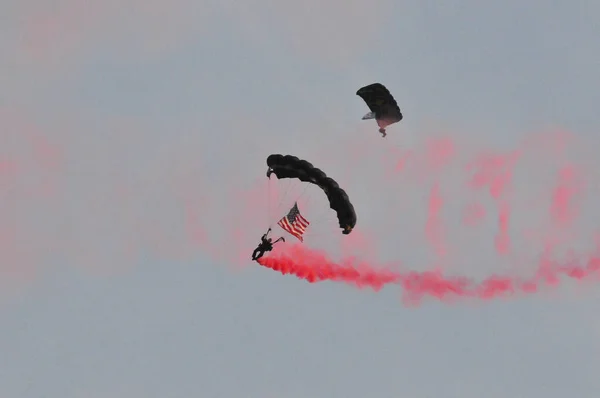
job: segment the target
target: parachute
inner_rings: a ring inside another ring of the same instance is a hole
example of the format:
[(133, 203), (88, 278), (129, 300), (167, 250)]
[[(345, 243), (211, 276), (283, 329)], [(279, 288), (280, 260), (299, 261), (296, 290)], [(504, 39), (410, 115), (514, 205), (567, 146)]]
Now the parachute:
[(380, 127), (379, 132), (385, 137), (386, 133), (385, 131), (386, 127), (402, 120), (403, 116), (396, 101), (388, 89), (380, 83), (373, 83), (359, 89), (355, 94), (359, 96), (365, 101), (371, 112), (367, 113), (361, 120), (376, 119), (379, 127)]
[(278, 179), (296, 179), (316, 185), (324, 192), (328, 199), (330, 208), (336, 212), (339, 225), (343, 234), (350, 234), (354, 227), (357, 221), (354, 208), (346, 192), (341, 188), (335, 180), (329, 177), (320, 169), (315, 167), (310, 162), (291, 155), (273, 154), (267, 157), (267, 164), (269, 168), (266, 175), (270, 178), (271, 174), (275, 174)]

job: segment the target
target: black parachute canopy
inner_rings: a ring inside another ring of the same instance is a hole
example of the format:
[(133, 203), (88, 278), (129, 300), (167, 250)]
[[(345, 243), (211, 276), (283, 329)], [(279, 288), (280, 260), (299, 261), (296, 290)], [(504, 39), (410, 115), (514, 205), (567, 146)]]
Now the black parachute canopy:
[(329, 177), (321, 170), (315, 167), (309, 162), (292, 155), (272, 154), (267, 159), (267, 164), (269, 168), (266, 176), (270, 178), (270, 174), (275, 174), (278, 179), (289, 178), (296, 178), (304, 182), (308, 182), (317, 185), (325, 192), (330, 204), (330, 208), (336, 211), (340, 227), (343, 234), (349, 234), (355, 226), (357, 220), (354, 208), (346, 192), (340, 187), (336, 181)]
[(388, 89), (382, 83), (373, 83), (359, 89), (355, 94), (359, 96), (363, 99), (369, 108), (375, 115), (375, 120), (384, 122), (384, 125), (379, 127), (384, 127), (391, 124), (396, 123), (402, 120), (403, 116), (396, 101)]

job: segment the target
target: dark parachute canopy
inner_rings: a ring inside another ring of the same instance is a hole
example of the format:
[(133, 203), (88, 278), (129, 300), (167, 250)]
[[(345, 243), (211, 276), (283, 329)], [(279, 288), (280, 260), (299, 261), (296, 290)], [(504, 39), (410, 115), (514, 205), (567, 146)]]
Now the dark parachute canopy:
[(270, 167), (266, 174), (269, 179), (271, 174), (275, 174), (278, 179), (289, 178), (296, 178), (304, 182), (308, 182), (317, 185), (325, 192), (330, 204), (330, 208), (336, 211), (340, 228), (343, 228), (343, 234), (349, 234), (355, 226), (357, 220), (354, 208), (346, 192), (340, 187), (336, 181), (329, 177), (321, 170), (315, 167), (309, 162), (292, 155), (272, 154), (267, 159), (267, 165)]
[(373, 83), (359, 89), (355, 94), (359, 96), (363, 99), (371, 111), (371, 112), (363, 117), (363, 120), (375, 118), (380, 128), (380, 132), (385, 133), (385, 128), (390, 125), (398, 122), (402, 120), (403, 116), (396, 101), (388, 89), (380, 83)]

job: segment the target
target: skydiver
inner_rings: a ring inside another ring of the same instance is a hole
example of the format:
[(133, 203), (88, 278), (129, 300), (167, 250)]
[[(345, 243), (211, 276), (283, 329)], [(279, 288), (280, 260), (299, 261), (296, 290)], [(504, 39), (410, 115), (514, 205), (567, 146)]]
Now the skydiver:
[(377, 122), (380, 128), (379, 127), (379, 131), (382, 135), (382, 138), (387, 136), (385, 135), (387, 135), (385, 127), (382, 127), (379, 119), (377, 119), (377, 116), (375, 112), (368, 112), (364, 117), (363, 115), (362, 120), (376, 119)]
[(281, 241), (285, 242), (285, 238), (283, 237), (278, 238), (275, 242), (272, 242), (272, 239), (267, 236), (271, 230), (270, 227), (267, 232), (261, 237), (261, 242), (254, 251), (252, 255), (252, 261), (256, 261), (263, 256), (265, 252), (273, 250), (273, 245), (278, 242)]

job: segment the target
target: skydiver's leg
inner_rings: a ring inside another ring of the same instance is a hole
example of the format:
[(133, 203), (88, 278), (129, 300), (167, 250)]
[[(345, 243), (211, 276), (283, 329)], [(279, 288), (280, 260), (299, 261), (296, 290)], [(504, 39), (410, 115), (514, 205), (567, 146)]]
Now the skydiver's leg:
[(264, 254), (264, 250), (260, 250), (258, 255), (256, 256), (255, 260), (257, 260), (261, 258)]
[(257, 254), (260, 253), (262, 257), (262, 253), (260, 248), (256, 248), (253, 253), (252, 256), (252, 260), (256, 260), (261, 257), (259, 255), (257, 258)]
[(380, 128), (379, 131), (382, 135), (382, 137), (386, 137), (387, 133), (386, 135), (386, 130), (384, 128)]

